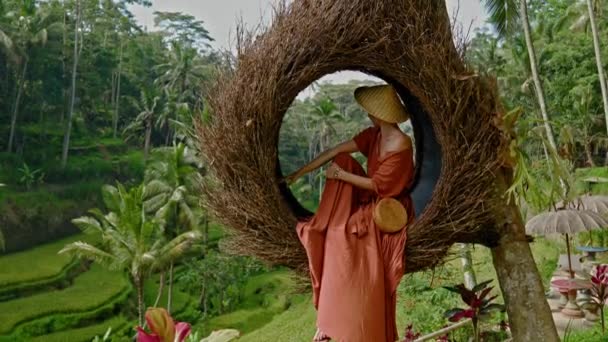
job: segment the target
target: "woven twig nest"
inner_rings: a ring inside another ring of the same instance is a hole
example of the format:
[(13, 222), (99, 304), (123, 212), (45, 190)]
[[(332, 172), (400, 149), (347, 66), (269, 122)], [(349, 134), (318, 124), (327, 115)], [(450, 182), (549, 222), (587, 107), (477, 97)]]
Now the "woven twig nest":
[(501, 168), (500, 156), (505, 147), (502, 131), (494, 125), (499, 111), (494, 83), (472, 74), (466, 67), (454, 43), (444, 0), (296, 0), (290, 5), (277, 7), (272, 26), (260, 35), (239, 30), (237, 46), (238, 53), (234, 69), (221, 71), (217, 82), (207, 98), (212, 114), (211, 121), (197, 124), (200, 147), (213, 175), (212, 181), (205, 185), (205, 203), (213, 215), (235, 233), (222, 246), (234, 253), (256, 256), (271, 264), (281, 264), (305, 272), (307, 264), (306, 254), (297, 237), (295, 230), (296, 218), (307, 214), (284, 185), (277, 181), (282, 175), (278, 159), (279, 132), (285, 112), (299, 93), (321, 76), (343, 70), (355, 70), (384, 79), (396, 87), (412, 113), (419, 170), (413, 195), (417, 213), (416, 221), (409, 226), (406, 248), (406, 273), (437, 266), (454, 242), (474, 242), (490, 245), (496, 242), (495, 213), (503, 202), (494, 190), (495, 172)]

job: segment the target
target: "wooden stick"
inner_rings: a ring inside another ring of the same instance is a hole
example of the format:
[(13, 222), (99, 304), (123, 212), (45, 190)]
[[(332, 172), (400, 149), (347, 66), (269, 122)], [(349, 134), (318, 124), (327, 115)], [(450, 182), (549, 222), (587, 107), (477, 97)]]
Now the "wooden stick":
[(421, 337), (415, 340), (414, 342), (421, 342), (429, 340), (429, 339), (437, 337), (456, 329), (462, 327), (467, 324), (472, 322), (471, 319), (466, 319), (466, 320), (459, 322), (447, 327), (437, 331)]

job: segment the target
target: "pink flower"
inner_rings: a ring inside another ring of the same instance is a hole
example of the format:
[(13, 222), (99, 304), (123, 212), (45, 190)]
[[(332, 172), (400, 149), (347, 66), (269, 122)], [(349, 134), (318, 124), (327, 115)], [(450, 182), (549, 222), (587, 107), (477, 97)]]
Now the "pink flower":
[(183, 342), (189, 334), (191, 329), (190, 325), (188, 323), (182, 322), (175, 323), (173, 319), (165, 309), (161, 308), (148, 308), (145, 315), (146, 321), (152, 333), (146, 333), (141, 327), (137, 326), (137, 342)]
[(608, 285), (608, 265), (604, 264), (600, 265), (598, 265), (595, 270), (595, 274), (593, 275), (591, 279), (594, 284), (599, 285), (603, 284), (604, 285)]

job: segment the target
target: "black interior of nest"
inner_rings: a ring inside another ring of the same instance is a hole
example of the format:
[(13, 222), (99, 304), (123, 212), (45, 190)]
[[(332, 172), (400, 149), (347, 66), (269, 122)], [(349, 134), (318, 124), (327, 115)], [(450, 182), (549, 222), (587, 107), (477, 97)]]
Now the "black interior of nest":
[[(411, 116), (411, 121), (414, 133), (416, 147), (414, 180), (411, 191), (416, 216), (420, 215), (428, 203), (431, 199), (435, 186), (440, 177), (442, 160), (441, 148), (437, 141), (435, 133), (430, 119), (420, 102), (407, 88), (385, 75), (372, 75), (382, 79), (395, 87)], [(282, 194), (295, 216), (301, 220), (314, 214), (302, 206), (285, 183), (280, 183), (280, 189)], [(277, 174), (280, 178), (284, 175), (281, 169), (277, 154)]]

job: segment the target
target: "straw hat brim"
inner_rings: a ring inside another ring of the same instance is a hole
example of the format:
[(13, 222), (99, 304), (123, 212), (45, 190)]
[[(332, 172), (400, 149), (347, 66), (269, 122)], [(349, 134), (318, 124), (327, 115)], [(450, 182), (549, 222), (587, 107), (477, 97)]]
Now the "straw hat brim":
[(404, 228), (408, 221), (407, 212), (402, 204), (394, 198), (383, 198), (375, 205), (373, 217), (375, 223), (381, 231), (389, 233), (396, 232)]
[(365, 86), (355, 89), (354, 96), (359, 105), (371, 115), (379, 119), (389, 123), (401, 123), (407, 121), (410, 116), (402, 103), (395, 89), (389, 85), (381, 85), (377, 86)]

